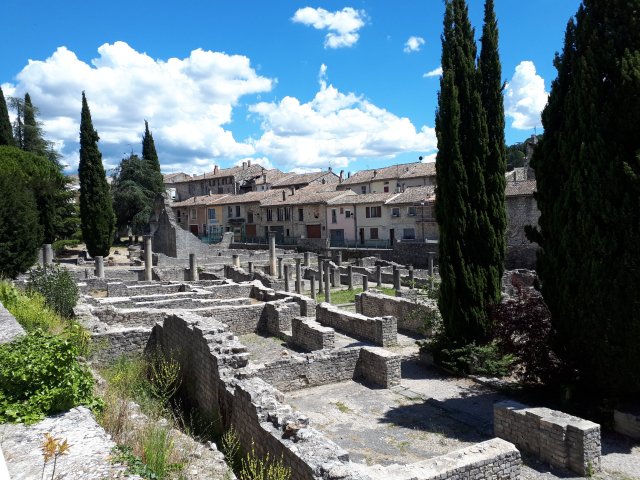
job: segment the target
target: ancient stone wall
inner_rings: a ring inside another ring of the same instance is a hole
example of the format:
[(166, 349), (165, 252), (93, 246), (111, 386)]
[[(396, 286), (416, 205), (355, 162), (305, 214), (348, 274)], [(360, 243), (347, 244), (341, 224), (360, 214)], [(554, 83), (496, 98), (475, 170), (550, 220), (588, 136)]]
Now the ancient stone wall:
[(401, 376), (401, 360), (399, 356), (382, 348), (376, 347), (363, 347), (360, 353), (360, 372), (365, 379), (379, 386), (386, 388), (400, 384)]
[(314, 321), (307, 318), (298, 317), (292, 319), (292, 334), (291, 343), (296, 346), (308, 351), (328, 349), (333, 349), (335, 345), (335, 331), (331, 328), (325, 327)]
[(398, 330), (402, 330), (414, 333), (424, 334), (424, 322), (426, 314), (433, 309), (437, 309), (437, 305), (427, 305), (411, 300), (403, 298), (390, 296), (373, 292), (364, 292), (356, 296), (356, 312), (371, 317), (392, 316), (397, 319)]
[(344, 311), (325, 302), (317, 305), (316, 312), (316, 320), (323, 325), (331, 327), (346, 333), (355, 338), (371, 342), (380, 346), (388, 346), (397, 344), (397, 323), (395, 317), (376, 317), (372, 318), (360, 314)]
[(133, 357), (143, 354), (146, 350), (153, 351), (153, 346), (151, 334), (151, 328), (141, 328), (126, 328), (100, 333), (94, 333), (91, 338), (92, 342), (91, 360), (99, 364), (109, 364), (123, 356), (129, 357)]
[(25, 334), (25, 331), (12, 314), (6, 309), (2, 303), (0, 303), (0, 344), (10, 342), (14, 340), (18, 337)]
[(595, 423), (557, 411), (546, 408), (531, 408), (523, 404), (513, 401), (505, 401), (494, 404), (494, 435), (514, 443), (517, 447), (535, 455), (544, 462), (559, 468), (571, 470), (581, 475), (589, 475), (600, 470), (601, 446), (600, 426)]
[(531, 194), (527, 196), (508, 196), (506, 202), (507, 216), (508, 218), (506, 236), (507, 242), (507, 252), (505, 263), (507, 269), (524, 268), (532, 269), (535, 268), (536, 253), (539, 248), (537, 244), (532, 243), (526, 238), (525, 231), (525, 226), (529, 225), (533, 226), (537, 226), (540, 214), (535, 199)]

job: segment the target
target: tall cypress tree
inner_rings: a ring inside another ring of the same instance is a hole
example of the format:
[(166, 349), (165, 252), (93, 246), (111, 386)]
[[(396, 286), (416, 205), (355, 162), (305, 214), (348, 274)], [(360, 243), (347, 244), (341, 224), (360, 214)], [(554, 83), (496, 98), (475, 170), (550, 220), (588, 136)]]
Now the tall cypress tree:
[(145, 130), (142, 142), (142, 158), (146, 160), (157, 172), (161, 171), (159, 159), (156, 150), (153, 137), (149, 129), (148, 123), (145, 119)]
[(12, 128), (8, 112), (6, 101), (1, 86), (0, 89), (0, 146), (4, 145), (9, 146), (14, 146), (15, 144), (13, 136)]
[(487, 275), (485, 265), (488, 248), (484, 242), (490, 232), (483, 168), (483, 163), (487, 153), (487, 127), (480, 96), (479, 79), (475, 64), (476, 54), (474, 31), (469, 21), (467, 6), (465, 0), (447, 0), (445, 6), (444, 31), (442, 38), (442, 63), (443, 75), (441, 79), (438, 108), (436, 115), (436, 132), (438, 140), (438, 153), (436, 158), (437, 180), (436, 214), (440, 230), (439, 253), (440, 274), (442, 281), (439, 303), (446, 334), (451, 340), (467, 343), (474, 341), (486, 341), (490, 327), (487, 315)]
[(45, 151), (45, 147), (40, 128), (39, 127), (36, 121), (36, 112), (31, 100), (29, 93), (25, 94), (23, 109), (23, 131), (22, 150), (43, 154)]
[(115, 221), (110, 190), (107, 182), (101, 154), (98, 148), (99, 135), (93, 128), (90, 111), (83, 91), (80, 130), (80, 160), (79, 167), (81, 228), (88, 252), (92, 256), (102, 255), (107, 257), (113, 238)]
[(637, 133), (640, 126), (640, 23), (638, 15), (640, 0), (612, 0), (608, 2), (585, 0), (567, 27), (563, 52), (554, 59), (559, 75), (552, 85), (548, 104), (541, 117), (545, 133), (533, 159), (538, 186), (537, 199), (540, 212), (539, 229), (529, 233), (542, 247), (538, 260), (538, 272), (542, 282), (542, 292), (551, 312), (556, 335), (555, 348), (568, 364), (578, 371), (577, 380), (584, 386), (606, 395), (637, 395), (640, 391), (640, 251), (640, 140)]
[(481, 51), (478, 65), (482, 102), (486, 115), (488, 150), (484, 163), (484, 177), (488, 206), (487, 211), (490, 229), (485, 241), (487, 252), (485, 265), (487, 276), (487, 301), (495, 303), (499, 301), (501, 293), (501, 285), (506, 249), (506, 217), (505, 194), (506, 150), (504, 133), (505, 125), (501, 73), (501, 66), (498, 49), (498, 29), (493, 0), (486, 0), (485, 4), (483, 34), (481, 40)]

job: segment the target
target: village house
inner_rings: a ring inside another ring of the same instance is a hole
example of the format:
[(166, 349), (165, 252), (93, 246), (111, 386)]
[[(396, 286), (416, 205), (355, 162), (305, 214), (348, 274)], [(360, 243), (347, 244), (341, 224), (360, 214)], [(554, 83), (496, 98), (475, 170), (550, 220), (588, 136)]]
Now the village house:
[(331, 168), (331, 167), (326, 171), (303, 173), (291, 173), (273, 182), (270, 188), (277, 189), (289, 189), (298, 190), (310, 185), (337, 185), (340, 181), (340, 177), (334, 173)]
[(437, 223), (435, 219), (435, 186), (426, 186), (424, 187), (408, 187), (401, 193), (391, 198), (384, 204), (390, 215), (389, 230), (390, 243), (392, 247), (395, 240), (403, 242), (422, 242), (438, 239)]
[(248, 242), (253, 243), (266, 236), (259, 227), (262, 223), (260, 207), (260, 203), (273, 197), (281, 194), (279, 191), (268, 190), (264, 191), (249, 192), (241, 195), (232, 195), (222, 198), (216, 202), (216, 207), (221, 209), (221, 214), (220, 219), (222, 231), (234, 233), (234, 241), (239, 242)]
[(222, 207), (215, 205), (216, 200), (229, 196), (225, 194), (213, 194), (209, 195), (195, 196), (183, 201), (177, 202), (173, 202), (171, 206), (176, 215), (176, 222), (183, 228), (200, 237), (215, 237), (219, 234), (222, 218)]
[(174, 181), (171, 188), (175, 188), (175, 201), (182, 201), (197, 196), (213, 194), (235, 194), (244, 193), (252, 190), (252, 181), (262, 175), (263, 167), (259, 165), (252, 165), (250, 161), (246, 161), (240, 166), (222, 169), (216, 165), (213, 171), (200, 175), (195, 176), (181, 181)]
[(350, 189), (358, 194), (375, 193), (398, 193), (409, 187), (418, 186), (428, 186), (435, 185), (435, 163), (431, 163), (413, 162), (415, 163), (400, 164), (388, 167), (358, 171), (341, 182), (337, 189)]

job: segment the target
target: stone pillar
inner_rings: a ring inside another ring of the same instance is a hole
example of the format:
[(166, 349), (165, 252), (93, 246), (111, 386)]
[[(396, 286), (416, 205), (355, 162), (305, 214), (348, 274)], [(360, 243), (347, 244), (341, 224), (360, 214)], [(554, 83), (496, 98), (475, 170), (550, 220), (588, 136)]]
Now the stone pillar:
[(239, 268), (240, 266), (240, 259), (238, 254), (233, 254), (232, 257), (232, 263), (234, 267)]
[(431, 253), (429, 253), (428, 256), (428, 272), (430, 276), (433, 276), (434, 272), (434, 255)]
[(410, 265), (408, 269), (409, 284), (409, 288), (412, 289), (414, 288), (414, 269), (412, 265)]
[(377, 287), (381, 287), (382, 285), (382, 274), (381, 267), (382, 266), (378, 265), (376, 267), (376, 277)]
[(356, 266), (361, 267), (362, 267), (362, 260), (361, 258), (357, 258), (356, 261)]
[(369, 288), (368, 283), (368, 277), (365, 273), (362, 278), (363, 282), (363, 291), (367, 292)]
[(285, 292), (289, 292), (289, 265), (284, 265), (284, 288)]
[(144, 252), (145, 270), (144, 281), (151, 281), (152, 279), (152, 235), (144, 235)]
[(85, 279), (88, 279), (90, 276), (90, 272), (88, 268), (85, 268), (84, 272), (85, 274)]
[(277, 262), (277, 267), (278, 277), (280, 280), (283, 276), (283, 257), (278, 257)]
[(401, 273), (400, 269), (394, 268), (393, 275), (393, 281), (394, 289), (397, 291), (401, 290)]
[(300, 294), (302, 289), (302, 276), (301, 263), (301, 259), (299, 258), (295, 258), (296, 264), (296, 283), (295, 285), (296, 293)]
[(103, 256), (96, 256), (94, 257), (95, 267), (95, 273), (96, 277), (100, 278), (104, 278), (104, 267)]
[(330, 303), (331, 299), (330, 275), (330, 265), (328, 260), (324, 264), (324, 269), (325, 277), (324, 281), (325, 295), (325, 301), (329, 303)]
[(310, 254), (309, 252), (305, 252), (303, 253), (304, 259), (304, 266), (306, 267), (310, 267)]
[(318, 256), (318, 269), (319, 277), (318, 275), (319, 282), (319, 286), (318, 293), (321, 294), (323, 293), (324, 282), (323, 277), (324, 263), (320, 256)]
[(199, 274), (197, 266), (197, 261), (195, 253), (190, 253), (189, 256), (189, 260), (191, 281), (199, 281)]
[(330, 270), (331, 274), (331, 286), (335, 288), (335, 287), (339, 287), (341, 285), (340, 280), (340, 270), (337, 266), (336, 268)]
[(45, 267), (52, 264), (53, 262), (53, 254), (52, 245), (50, 244), (43, 244), (42, 248), (43, 264)]
[(270, 270), (269, 272), (271, 276), (276, 276), (276, 253), (275, 232), (269, 232), (269, 262)]
[(348, 288), (349, 290), (353, 290), (353, 269), (352, 265), (348, 265)]
[(315, 280), (315, 276), (311, 276), (310, 280), (311, 298), (315, 300), (316, 298), (316, 284), (315, 286), (316, 281)]
[(249, 273), (253, 273), (253, 263), (254, 262), (250, 261), (248, 263), (248, 271)]
[(129, 241), (129, 245), (132, 245), (133, 243), (133, 235), (129, 235), (128, 239)]
[(342, 264), (342, 251), (340, 250), (338, 250), (336, 254), (336, 264), (339, 266), (343, 265)]

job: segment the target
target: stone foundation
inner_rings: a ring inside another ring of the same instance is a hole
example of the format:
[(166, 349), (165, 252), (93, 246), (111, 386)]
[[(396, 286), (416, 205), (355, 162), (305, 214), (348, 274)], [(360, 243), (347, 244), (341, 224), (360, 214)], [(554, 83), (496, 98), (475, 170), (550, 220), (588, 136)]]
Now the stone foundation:
[(324, 327), (315, 321), (300, 317), (292, 318), (292, 337), (290, 341), (293, 345), (309, 351), (328, 349), (333, 349), (335, 344), (335, 332), (332, 328)]
[(320, 303), (316, 309), (316, 319), (320, 324), (334, 328), (356, 338), (374, 343), (375, 345), (384, 346), (396, 345), (397, 341), (397, 323), (395, 317), (379, 317), (371, 318), (360, 314), (347, 312), (331, 305), (327, 303)]
[(403, 298), (390, 296), (373, 292), (364, 292), (356, 296), (356, 312), (371, 317), (394, 316), (397, 320), (397, 329), (413, 333), (424, 334), (424, 318), (427, 312), (433, 309), (437, 309), (437, 305), (427, 305)]

